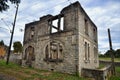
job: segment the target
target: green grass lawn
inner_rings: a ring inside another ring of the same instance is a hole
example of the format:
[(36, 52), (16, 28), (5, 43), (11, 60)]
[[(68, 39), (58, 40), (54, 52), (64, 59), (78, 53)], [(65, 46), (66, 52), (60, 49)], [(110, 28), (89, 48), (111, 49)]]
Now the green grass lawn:
[(5, 61), (1, 61), (0, 59), (0, 74), (3, 74), (15, 77), (17, 80), (87, 80), (89, 79), (82, 78), (75, 75), (66, 74), (55, 72), (46, 71), (37, 69), (30, 68), (24, 67), (22, 67), (18, 65), (11, 63), (10, 62), (8, 66), (7, 64), (6, 66)]
[[(99, 57), (99, 60), (111, 61), (111, 58), (105, 57)], [(116, 62), (120, 62), (120, 58), (115, 58), (114, 61)]]
[(116, 67), (115, 69), (116, 71), (116, 75), (115, 75), (109, 78), (111, 79), (108, 80), (120, 80), (120, 67)]
[[(3, 74), (8, 75), (14, 77), (18, 80), (93, 80), (89, 78), (85, 78), (79, 77), (75, 75), (65, 74), (57, 72), (48, 71), (36, 69), (26, 67), (22, 67), (13, 63), (9, 63), (7, 66), (5, 63), (5, 61), (1, 61), (0, 59), (0, 74)], [(116, 67), (116, 75), (111, 77), (109, 80), (120, 80), (120, 76), (119, 78), (120, 74), (120, 67)], [(100, 68), (104, 67), (106, 65), (100, 64)]]

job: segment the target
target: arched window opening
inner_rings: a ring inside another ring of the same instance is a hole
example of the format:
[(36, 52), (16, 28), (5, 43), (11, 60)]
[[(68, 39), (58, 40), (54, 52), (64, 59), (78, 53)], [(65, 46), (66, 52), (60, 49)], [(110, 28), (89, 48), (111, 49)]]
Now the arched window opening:
[(61, 43), (55, 41), (51, 41), (53, 42), (48, 43), (46, 47), (45, 48), (45, 56), (44, 60), (46, 61), (53, 62), (62, 62), (63, 58), (62, 56), (63, 56), (62, 52), (63, 54), (63, 48)]

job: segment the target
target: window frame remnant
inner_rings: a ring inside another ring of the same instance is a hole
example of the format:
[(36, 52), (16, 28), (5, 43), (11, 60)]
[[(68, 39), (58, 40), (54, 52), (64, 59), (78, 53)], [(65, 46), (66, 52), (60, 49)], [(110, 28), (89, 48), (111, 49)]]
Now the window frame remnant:
[(61, 43), (54, 41), (50, 42), (49, 42), (45, 48), (45, 56), (44, 61), (51, 62), (62, 62), (63, 60), (63, 47)]
[(85, 60), (84, 58), (85, 62), (89, 62), (90, 60), (90, 44), (89, 43), (85, 41), (84, 45), (85, 55)]
[(94, 61), (96, 64), (97, 60), (97, 48), (98, 47), (94, 46)]
[[(57, 15), (53, 17), (48, 20), (48, 24), (50, 28), (50, 34), (63, 31), (64, 29), (64, 15), (62, 14), (58, 14), (60, 15)], [(56, 20), (57, 20), (56, 24), (58, 24), (56, 26), (52, 23)], [(56, 31), (53, 30), (56, 29)], [(62, 22), (63, 20), (63, 24)]]

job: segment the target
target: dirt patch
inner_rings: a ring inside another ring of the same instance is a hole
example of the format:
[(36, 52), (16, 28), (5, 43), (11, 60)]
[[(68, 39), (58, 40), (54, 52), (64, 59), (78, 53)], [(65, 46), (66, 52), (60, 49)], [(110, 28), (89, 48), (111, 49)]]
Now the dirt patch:
[(34, 70), (25, 70), (29, 72), (29, 74), (38, 74), (40, 73)]
[(34, 80), (47, 80), (45, 79), (35, 78)]
[[(18, 71), (14, 71), (14, 70), (10, 69), (7, 70), (7, 72), (11, 73), (11, 75), (16, 75), (16, 77), (20, 77), (21, 76), (21, 77), (31, 77), (31, 75), (25, 74), (23, 71), (20, 71), (18, 72)], [(17, 75), (16, 74), (17, 74)]]
[(52, 73), (48, 72), (41, 72), (43, 73), (39, 73), (44, 76), (48, 76)]

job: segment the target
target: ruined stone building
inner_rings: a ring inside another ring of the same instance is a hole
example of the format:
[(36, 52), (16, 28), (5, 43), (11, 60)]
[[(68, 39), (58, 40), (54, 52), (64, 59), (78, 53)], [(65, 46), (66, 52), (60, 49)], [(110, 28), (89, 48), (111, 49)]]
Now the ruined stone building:
[(98, 47), (97, 32), (97, 28), (95, 24), (94, 24), (81, 6), (79, 2), (76, 2), (66, 7), (61, 10), (60, 14), (54, 16), (50, 15), (45, 15), (47, 16), (40, 17), (40, 20), (29, 23), (25, 25), (24, 42), (24, 47), (23, 56), (22, 65), (27, 66), (32, 66), (32, 67), (44, 70), (48, 70), (61, 72), (66, 73), (70, 73), (72, 74), (78, 72), (81, 74), (81, 72), (82, 68), (86, 68), (93, 69), (98, 67), (99, 66), (98, 57)]

